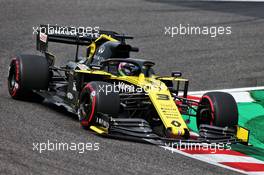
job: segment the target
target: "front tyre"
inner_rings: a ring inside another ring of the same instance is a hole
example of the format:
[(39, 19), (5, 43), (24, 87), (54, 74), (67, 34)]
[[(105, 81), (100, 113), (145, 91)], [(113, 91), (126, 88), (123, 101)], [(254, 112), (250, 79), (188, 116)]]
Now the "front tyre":
[[(88, 83), (82, 90), (80, 95), (79, 102), (78, 116), (80, 121), (81, 126), (86, 129), (88, 129), (91, 125), (95, 123), (100, 116), (101, 115), (106, 115), (110, 116), (115, 117), (119, 114), (120, 102), (119, 93), (114, 91), (114, 87), (112, 84), (104, 82), (97, 81), (93, 81), (93, 82)], [(110, 92), (109, 89), (113, 89)]]
[(232, 128), (237, 125), (238, 125), (238, 110), (236, 102), (232, 95), (228, 93), (222, 92), (208, 92), (202, 96), (197, 112), (197, 127), (198, 129), (201, 124), (203, 124), (220, 127), (227, 127)]

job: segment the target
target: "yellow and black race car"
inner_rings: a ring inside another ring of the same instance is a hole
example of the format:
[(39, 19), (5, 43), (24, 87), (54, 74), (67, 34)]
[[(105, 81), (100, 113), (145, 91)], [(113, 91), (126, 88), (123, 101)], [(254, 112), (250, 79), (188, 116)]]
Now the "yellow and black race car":
[[(49, 33), (47, 26), (41, 25), (37, 35), (37, 49), (44, 55), (17, 55), (12, 59), (9, 70), (8, 81), (9, 93), (15, 99), (29, 99), (38, 96), (60, 106), (64, 106), (69, 111), (78, 115), (82, 127), (90, 129), (102, 135), (119, 138), (151, 142), (161, 144), (166, 141), (177, 141), (182, 140), (189, 142), (213, 143), (218, 142), (248, 143), (249, 131), (246, 129), (238, 126), (238, 111), (236, 103), (233, 97), (229, 94), (221, 92), (210, 92), (203, 95), (198, 101), (188, 98), (188, 80), (181, 77), (181, 72), (172, 72), (171, 76), (160, 76), (156, 75), (153, 69), (154, 63), (150, 61), (141, 59), (130, 58), (130, 52), (138, 51), (138, 49), (126, 44), (126, 39), (132, 39), (132, 37), (123, 35), (110, 31), (100, 31), (96, 34), (92, 34), (81, 36), (77, 34), (73, 34), (60, 32)], [(53, 54), (48, 51), (48, 42), (54, 42), (76, 45), (76, 56), (64, 66), (55, 66), (54, 62), (56, 58)], [(194, 134), (188, 127), (182, 115), (188, 115), (196, 118), (199, 134)], [(85, 47), (86, 52), (83, 57), (79, 57), (79, 46)]]

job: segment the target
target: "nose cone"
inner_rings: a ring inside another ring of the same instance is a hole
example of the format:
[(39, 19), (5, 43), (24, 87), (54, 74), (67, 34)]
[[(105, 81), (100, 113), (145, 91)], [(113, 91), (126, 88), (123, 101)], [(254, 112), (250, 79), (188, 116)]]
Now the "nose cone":
[(189, 134), (190, 135), (188, 130), (189, 129), (185, 128), (170, 127), (166, 129), (166, 136), (169, 138), (180, 138), (178, 139), (185, 138), (185, 139), (189, 138)]

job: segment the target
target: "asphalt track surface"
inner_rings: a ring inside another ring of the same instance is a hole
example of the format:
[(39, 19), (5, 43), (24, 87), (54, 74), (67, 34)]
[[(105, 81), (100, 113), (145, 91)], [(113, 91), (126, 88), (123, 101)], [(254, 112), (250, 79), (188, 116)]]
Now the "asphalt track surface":
[[(50, 1), (42, 0), (38, 1), (32, 0), (10, 0), (6, 1), (0, 0), (0, 128), (0, 174), (230, 174), (234, 172), (169, 152), (155, 146), (137, 143), (102, 138), (80, 128), (79, 124), (75, 117), (49, 104), (41, 104), (12, 100), (8, 94), (6, 85), (7, 69), (11, 57), (18, 53), (35, 53), (35, 39), (32, 33), (32, 27), (41, 24), (53, 24), (83, 26), (98, 26), (102, 29), (115, 30), (119, 32), (134, 35), (135, 39), (129, 43), (140, 48), (140, 52), (131, 56), (154, 60), (157, 64), (155, 69), (162, 74), (168, 74), (174, 70), (180, 70), (191, 82), (190, 88), (193, 90), (214, 89), (261, 85), (263, 81), (264, 55), (263, 51), (264, 45), (264, 35), (263, 31), (264, 25), (264, 3), (218, 3), (187, 1), (117, 0), (79, 0), (75, 1), (59, 0)], [(185, 24), (214, 26), (212, 25), (232, 25), (232, 35), (211, 38), (207, 36), (176, 36), (172, 38), (164, 34), (164, 26), (176, 26), (181, 23)], [(40, 153), (33, 150), (32, 142), (46, 142), (48, 141), (55, 142), (78, 143), (97, 142), (101, 145), (99, 151), (87, 151), (82, 154), (72, 151), (53, 151)], [(63, 55), (64, 49), (58, 49), (58, 63), (64, 63)]]

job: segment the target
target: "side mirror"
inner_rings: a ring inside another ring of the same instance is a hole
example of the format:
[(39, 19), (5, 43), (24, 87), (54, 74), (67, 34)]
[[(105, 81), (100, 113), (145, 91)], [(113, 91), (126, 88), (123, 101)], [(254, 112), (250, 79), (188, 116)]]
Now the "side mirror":
[(88, 66), (92, 69), (100, 70), (104, 67), (102, 65), (92, 64), (91, 64)]
[(182, 75), (183, 74), (179, 71), (173, 71), (171, 74), (172, 77), (181, 77)]

